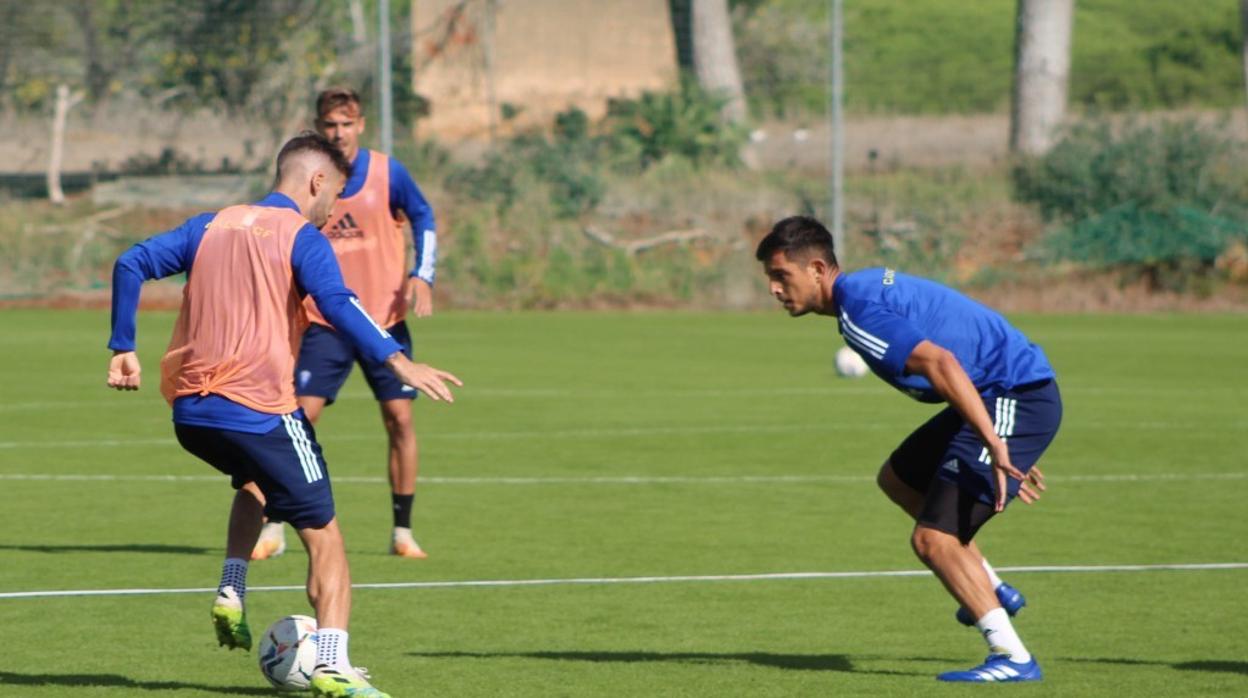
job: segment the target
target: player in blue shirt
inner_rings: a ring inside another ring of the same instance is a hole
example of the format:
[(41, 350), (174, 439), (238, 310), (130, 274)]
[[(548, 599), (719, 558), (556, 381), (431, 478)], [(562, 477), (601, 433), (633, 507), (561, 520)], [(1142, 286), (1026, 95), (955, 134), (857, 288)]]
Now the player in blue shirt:
[(877, 480), (883, 492), (916, 521), (910, 544), (959, 604), (958, 621), (976, 626), (989, 644), (989, 659), (971, 670), (947, 672), (937, 677), (943, 681), (1004, 682), (1040, 680), (1042, 673), (1009, 620), (1026, 602), (1017, 590), (1001, 581), (973, 541), (976, 532), (1014, 497), (1033, 503), (1044, 488), (1043, 475), (1035, 465), (1059, 429), (1062, 409), (1054, 372), (1042, 350), (994, 311), (941, 284), (880, 267), (845, 273), (838, 266), (830, 233), (815, 218), (793, 217), (779, 221), (757, 247), (756, 258), (762, 262), (773, 294), (793, 317), (813, 313), (837, 318), (840, 334), (876, 375), (918, 401), (949, 405), (908, 436), (883, 464)]
[(452, 401), (446, 382), (460, 384), (452, 374), (408, 360), (397, 341), (370, 319), (351, 290), (344, 285), (332, 248), (314, 224), (323, 223), (345, 182), (350, 166), (331, 142), (312, 132), (288, 141), (278, 156), (276, 190), (257, 203), (196, 216), (173, 230), (137, 244), (121, 255), (114, 267), (112, 333), (108, 385), (120, 390), (138, 390), (142, 375), (135, 349), (135, 321), (142, 282), (183, 272), (189, 276), (173, 338), (161, 364), (161, 391), (172, 406), (176, 435), (183, 448), (230, 476), (236, 492), (229, 520), (226, 557), (211, 615), (219, 643), (250, 650), (252, 640), (244, 609), (248, 557), (259, 535), (264, 512), (294, 524), (309, 554), (308, 596), (318, 619), (317, 663), (310, 682), (316, 695), (387, 698), (353, 668), (346, 653), (351, 599), (349, 570), (325, 463), (311, 425), (297, 405), (293, 372), (300, 334), (306, 322), (301, 298), (311, 294), (322, 311), (362, 353), (390, 368), (398, 380), (427, 392), (432, 398)]

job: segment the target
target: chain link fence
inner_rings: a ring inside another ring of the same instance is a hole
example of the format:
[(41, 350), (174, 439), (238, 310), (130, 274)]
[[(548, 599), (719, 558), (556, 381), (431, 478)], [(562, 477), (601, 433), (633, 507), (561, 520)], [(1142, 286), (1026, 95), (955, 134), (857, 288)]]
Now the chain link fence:
[[(724, 96), (699, 87), (694, 76), (694, 0), (389, 0), (396, 149), (436, 208), (442, 245), (441, 300), (460, 307), (542, 307), (638, 304), (761, 308), (767, 301), (750, 252), (774, 219), (794, 213), (826, 214), (831, 140), (828, 124), (830, 0), (730, 0), (726, 5), (749, 117), (741, 125), (723, 122)], [(0, 206), (0, 298), (19, 299), (71, 294), (106, 297), (111, 259), (119, 250), (192, 214), (261, 195), (269, 183), (272, 157), (283, 139), (311, 125), (313, 96), (330, 85), (350, 85), (366, 98), (366, 145), (377, 146), (378, 0), (193, 0), (53, 0), (38, 4), (0, 0)], [(846, 246), (851, 265), (886, 263), (962, 284), (988, 283), (1030, 259), (1048, 224), (1033, 205), (1015, 201), (1007, 143), (1015, 0), (844, 0)], [(1112, 108), (1119, 121), (1147, 112), (1180, 110), (1235, 141), (1246, 131), (1238, 109), (1244, 98), (1235, 0), (1140, 7), (1127, 0), (1079, 0), (1076, 11), (1070, 111), (1076, 118)], [(63, 205), (47, 204), (57, 128)]]

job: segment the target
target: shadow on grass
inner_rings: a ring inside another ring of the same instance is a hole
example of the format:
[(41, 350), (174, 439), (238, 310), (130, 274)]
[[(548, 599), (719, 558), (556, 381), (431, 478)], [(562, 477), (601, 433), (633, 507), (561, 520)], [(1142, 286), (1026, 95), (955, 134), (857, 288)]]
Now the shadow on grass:
[(1222, 673), (1232, 673), (1248, 676), (1248, 661), (1224, 660), (1200, 660), (1184, 662), (1169, 662), (1154, 660), (1133, 659), (1125, 658), (1062, 658), (1061, 661), (1086, 663), (1128, 665), (1167, 666), (1177, 670)]
[(1210, 660), (1199, 660), (1172, 664), (1175, 669), (1197, 671), (1235, 673), (1248, 676), (1248, 661)]
[(25, 686), (29, 687), (50, 686), (85, 687), (121, 687), (145, 691), (162, 692), (182, 690), (196, 690), (214, 694), (260, 696), (274, 696), (274, 689), (261, 687), (236, 687), (189, 683), (174, 681), (141, 681), (114, 674), (22, 674), (0, 670), (0, 686)]
[(535, 651), (531, 652), (412, 652), (408, 656), (438, 659), (533, 659), (598, 663), (641, 663), (666, 662), (686, 664), (715, 665), (729, 663), (743, 663), (778, 669), (802, 671), (824, 671), (902, 676), (927, 676), (925, 672), (894, 671), (856, 668), (850, 655), (836, 654), (785, 654), (758, 652), (728, 653), (621, 651)]
[(138, 553), (171, 554), (198, 555), (215, 553), (220, 555), (221, 549), (193, 546), (152, 544), (110, 544), (88, 545), (79, 544), (69, 545), (35, 544), (19, 545), (0, 544), (0, 550), (28, 552), (36, 552), (56, 554), (61, 553), (103, 552)]

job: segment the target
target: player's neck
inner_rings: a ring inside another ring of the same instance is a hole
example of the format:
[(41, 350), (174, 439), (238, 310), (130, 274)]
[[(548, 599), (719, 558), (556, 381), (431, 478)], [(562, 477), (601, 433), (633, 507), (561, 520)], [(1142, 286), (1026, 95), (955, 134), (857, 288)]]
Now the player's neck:
[(831, 267), (820, 283), (820, 307), (816, 312), (821, 315), (834, 316), (837, 314), (837, 310), (834, 298), (835, 281), (841, 273), (839, 267)]
[(315, 199), (305, 187), (280, 183), (274, 188), (274, 192), (282, 194), (289, 198), (297, 207), (299, 211), (305, 218), (308, 217)]

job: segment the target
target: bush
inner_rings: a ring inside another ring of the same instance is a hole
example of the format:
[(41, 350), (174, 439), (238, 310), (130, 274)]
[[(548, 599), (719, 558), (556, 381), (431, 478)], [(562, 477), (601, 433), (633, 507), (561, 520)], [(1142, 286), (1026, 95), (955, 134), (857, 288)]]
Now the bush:
[[(1243, 153), (1242, 145), (1216, 130), (1190, 121), (1147, 126), (1131, 123), (1116, 129), (1104, 121), (1074, 126), (1046, 156), (1021, 163), (1012, 171), (1016, 197), (1037, 205), (1046, 219), (1055, 224), (1037, 250), (1042, 257), (1075, 261), (1101, 267), (1131, 267), (1148, 271), (1152, 276), (1201, 274), (1210, 271), (1217, 256), (1234, 241), (1248, 239), (1248, 182), (1237, 162)], [(1182, 285), (1181, 281), (1166, 281), (1169, 286)]]
[(635, 99), (609, 101), (606, 128), (611, 148), (621, 165), (635, 165), (643, 169), (672, 155), (684, 157), (698, 167), (717, 166), (737, 167), (740, 163), (739, 151), (746, 141), (747, 134), (744, 128), (725, 123), (721, 113), (727, 102), (725, 98), (707, 92), (691, 80), (683, 80), (680, 90), (671, 92), (648, 92)]
[(540, 186), (548, 188), (550, 205), (559, 218), (573, 218), (592, 210), (600, 201), (605, 189), (597, 163), (600, 144), (588, 134), (588, 121), (583, 112), (575, 108), (557, 116), (555, 130), (551, 138), (538, 134), (523, 135), (508, 142), (504, 147), (490, 155), (482, 167), (460, 169), (448, 177), (447, 184), (452, 191), (465, 194), (478, 201), (494, 203), (500, 212), (508, 211), (525, 187)]

